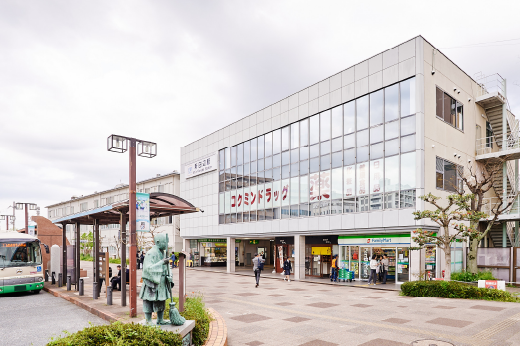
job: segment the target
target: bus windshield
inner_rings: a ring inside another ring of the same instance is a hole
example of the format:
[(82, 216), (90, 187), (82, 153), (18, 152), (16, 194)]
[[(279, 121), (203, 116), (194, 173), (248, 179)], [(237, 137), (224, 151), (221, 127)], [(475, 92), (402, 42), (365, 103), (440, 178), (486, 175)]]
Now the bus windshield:
[(9, 267), (30, 266), (41, 265), (42, 260), (39, 241), (24, 241), (16, 240), (10, 241), (5, 239), (0, 242), (0, 267)]

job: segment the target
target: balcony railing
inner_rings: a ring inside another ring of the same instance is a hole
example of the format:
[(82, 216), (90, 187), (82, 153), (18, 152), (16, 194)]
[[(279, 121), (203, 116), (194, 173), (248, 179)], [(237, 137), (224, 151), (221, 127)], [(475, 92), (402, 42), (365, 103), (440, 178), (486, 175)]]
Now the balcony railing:
[(491, 153), (495, 152), (499, 153), (501, 151), (520, 148), (520, 139), (517, 133), (513, 132), (513, 136), (511, 133), (504, 135), (493, 136), (481, 138), (476, 140), (476, 150), (477, 156)]

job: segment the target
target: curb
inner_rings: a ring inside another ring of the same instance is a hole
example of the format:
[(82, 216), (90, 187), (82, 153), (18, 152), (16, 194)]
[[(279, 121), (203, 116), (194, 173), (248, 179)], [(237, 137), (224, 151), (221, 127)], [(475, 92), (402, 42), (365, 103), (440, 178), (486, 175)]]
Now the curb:
[(220, 314), (215, 310), (209, 307), (208, 309), (213, 319), (210, 323), (208, 334), (208, 337), (206, 341), (203, 346), (228, 346), (227, 333), (227, 327), (224, 320)]
[(113, 314), (106, 312), (100, 310), (92, 307), (84, 303), (80, 299), (64, 294), (60, 293), (58, 289), (56, 289), (44, 286), (43, 290), (55, 296), (55, 297), (59, 297), (66, 300), (95, 315), (109, 322), (114, 322), (119, 320), (117, 316)]

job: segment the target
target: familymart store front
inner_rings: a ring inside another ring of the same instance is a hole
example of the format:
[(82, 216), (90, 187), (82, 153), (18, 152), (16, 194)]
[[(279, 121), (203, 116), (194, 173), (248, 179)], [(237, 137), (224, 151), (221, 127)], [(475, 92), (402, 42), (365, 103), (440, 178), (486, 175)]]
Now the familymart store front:
[(389, 260), (389, 268), (387, 276), (387, 281), (392, 281), (399, 283), (410, 281), (410, 251), (411, 237), (409, 232), (405, 234), (365, 235), (351, 235), (338, 237), (338, 243), (340, 250), (340, 258), (342, 267), (354, 272), (354, 278), (361, 281), (368, 280), (370, 273), (370, 260), (373, 254), (380, 255), (387, 255)]

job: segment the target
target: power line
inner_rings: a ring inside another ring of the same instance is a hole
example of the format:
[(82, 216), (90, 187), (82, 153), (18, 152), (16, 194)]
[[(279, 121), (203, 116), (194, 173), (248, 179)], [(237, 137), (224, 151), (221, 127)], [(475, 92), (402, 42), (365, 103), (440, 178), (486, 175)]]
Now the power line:
[[(488, 45), (496, 43), (508, 42), (520, 40), (520, 38), (515, 38), (517, 39), (502, 40), (489, 42), (472, 44), (460, 46), (451, 47), (443, 48), (439, 48), (442, 49), (452, 49), (459, 48), (478, 47), (486, 47), (481, 45)], [(519, 43), (510, 44), (508, 45), (513, 45), (520, 44), (520, 41)], [(491, 45), (494, 46), (502, 46), (500, 45)]]

